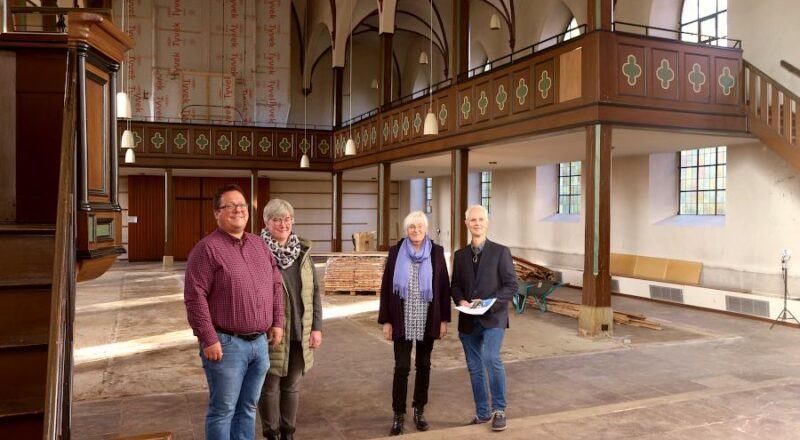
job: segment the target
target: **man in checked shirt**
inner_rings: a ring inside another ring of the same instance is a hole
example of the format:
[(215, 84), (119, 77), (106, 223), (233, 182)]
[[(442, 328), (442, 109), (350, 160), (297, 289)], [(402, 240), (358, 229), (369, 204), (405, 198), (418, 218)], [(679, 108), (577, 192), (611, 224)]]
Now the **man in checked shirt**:
[(238, 185), (227, 185), (217, 190), (213, 201), (214, 213), (218, 228), (195, 245), (187, 260), (184, 296), (188, 321), (199, 341), (202, 364), (206, 375), (210, 394), (205, 427), (207, 440), (251, 439), (255, 438), (255, 415), (262, 385), (269, 366), (266, 333), (272, 346), (278, 344), (283, 337), (284, 315), (282, 280), (276, 261), (262, 238), (244, 231), (250, 214), (243, 193)]

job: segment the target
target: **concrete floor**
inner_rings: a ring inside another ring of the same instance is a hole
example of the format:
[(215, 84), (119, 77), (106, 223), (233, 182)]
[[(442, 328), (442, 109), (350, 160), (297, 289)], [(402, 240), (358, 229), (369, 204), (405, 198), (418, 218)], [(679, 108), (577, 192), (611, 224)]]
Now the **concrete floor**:
[[(576, 319), (530, 309), (513, 317), (503, 349), (508, 381), (508, 429), (501, 436), (508, 439), (800, 439), (800, 330), (780, 325), (769, 331), (769, 323), (624, 297), (612, 298), (615, 310), (641, 313), (664, 324), (662, 331), (616, 325), (614, 338), (588, 340), (578, 337)], [(75, 391), (73, 438), (77, 440), (105, 439), (148, 432), (172, 431), (175, 439), (202, 439), (207, 392), (195, 340), (187, 326), (182, 299), (182, 264), (163, 272), (159, 264), (119, 263), (100, 279), (79, 285), (77, 305)], [(324, 296), (325, 317), (323, 346), (317, 351), (316, 367), (303, 379), (297, 439), (365, 439), (386, 436), (391, 420), (390, 394), (393, 363), (391, 344), (383, 340), (376, 319), (377, 302), (375, 296)], [(474, 413), (468, 377), (454, 322), (449, 336), (434, 347), (429, 406), (425, 409), (433, 430), (418, 434), (408, 422), (408, 437), (435, 439), (482, 439), (490, 434), (488, 426), (462, 426)], [(552, 296), (577, 301), (581, 291), (561, 288)]]

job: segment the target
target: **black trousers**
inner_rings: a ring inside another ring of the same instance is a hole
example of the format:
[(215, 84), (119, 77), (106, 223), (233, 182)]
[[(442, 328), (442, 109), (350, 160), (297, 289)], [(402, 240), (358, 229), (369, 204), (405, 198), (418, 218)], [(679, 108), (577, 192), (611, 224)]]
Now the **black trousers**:
[[(407, 388), (410, 369), (412, 347), (415, 342), (402, 339), (394, 341), (395, 364), (392, 395), (392, 406), (395, 413), (406, 413)], [(412, 406), (422, 408), (428, 403), (428, 391), (430, 379), (431, 357), (434, 342), (433, 338), (425, 337), (423, 341), (416, 341), (415, 384)]]

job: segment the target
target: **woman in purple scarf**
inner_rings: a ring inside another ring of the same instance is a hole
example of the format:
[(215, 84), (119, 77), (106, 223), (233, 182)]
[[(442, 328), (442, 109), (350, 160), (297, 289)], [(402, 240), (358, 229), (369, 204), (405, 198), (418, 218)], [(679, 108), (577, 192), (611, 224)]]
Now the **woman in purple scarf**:
[(394, 415), (390, 435), (403, 434), (408, 379), (412, 346), (416, 341), (416, 377), (412, 404), (414, 424), (419, 431), (426, 431), (430, 427), (424, 416), (424, 407), (427, 403), (432, 350), (435, 339), (443, 338), (447, 332), (447, 324), (450, 320), (450, 287), (443, 247), (433, 243), (427, 234), (428, 222), (424, 212), (416, 211), (407, 215), (404, 221), (406, 237), (390, 248), (382, 280), (378, 323), (382, 324), (385, 339), (394, 341), (395, 364), (392, 394), (392, 404)]

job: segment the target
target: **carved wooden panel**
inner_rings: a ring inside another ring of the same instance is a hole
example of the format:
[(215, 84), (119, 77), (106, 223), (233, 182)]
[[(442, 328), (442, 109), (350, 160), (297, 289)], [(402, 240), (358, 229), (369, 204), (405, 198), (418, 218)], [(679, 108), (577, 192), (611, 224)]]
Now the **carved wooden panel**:
[(513, 92), (511, 102), (511, 112), (516, 115), (530, 111), (531, 107), (531, 96), (534, 89), (531, 84), (531, 67), (528, 65), (518, 69), (512, 73), (512, 80), (511, 87), (513, 88)]
[(648, 74), (649, 88), (653, 97), (662, 99), (679, 100), (680, 83), (678, 74), (681, 70), (679, 64), (679, 56), (678, 51), (662, 49), (653, 49), (649, 62)]
[(456, 126), (455, 107), (455, 93), (448, 90), (448, 92), (436, 94), (434, 98), (434, 112), (439, 122), (439, 132), (443, 133), (454, 130)]
[(683, 76), (682, 80), (686, 85), (684, 88), (684, 98), (686, 101), (700, 103), (710, 103), (710, 94), (711, 84), (714, 80), (710, 68), (710, 63), (709, 56), (690, 53), (685, 53), (682, 69)]
[(144, 141), (145, 147), (144, 152), (151, 154), (158, 154), (160, 155), (164, 153), (166, 149), (167, 138), (167, 127), (163, 125), (155, 125), (153, 126), (147, 126), (144, 131), (145, 135)]
[(293, 133), (284, 132), (276, 136), (276, 141), (277, 150), (276, 148), (277, 157), (286, 158), (292, 158), (294, 155), (294, 150), (296, 147), (295, 143), (296, 141), (296, 135)]
[(188, 128), (180, 127), (172, 127), (170, 130), (170, 150), (172, 154), (180, 154), (182, 155), (189, 154), (190, 150), (189, 133)]
[(510, 84), (510, 74), (504, 74), (494, 78), (492, 84), (491, 105), (492, 111), (493, 119), (500, 119), (506, 117), (510, 114), (511, 104), (513, 97)]
[(620, 44), (617, 48), (617, 89), (619, 95), (640, 96), (646, 96), (646, 71), (645, 73), (646, 61), (645, 48), (641, 46), (626, 44)]
[(247, 130), (242, 129), (233, 131), (234, 146), (233, 147), (235, 156), (240, 157), (252, 157), (254, 153), (254, 140), (252, 130), (247, 129)]
[(551, 58), (535, 65), (534, 72), (533, 83), (534, 108), (540, 108), (555, 103), (555, 96), (557, 88), (556, 80), (557, 76), (555, 70), (555, 60)]
[(490, 105), (491, 85), (489, 78), (484, 76), (485, 79), (477, 83), (474, 88), (475, 98), (475, 122), (478, 123), (487, 122), (491, 119), (492, 106)]
[(200, 128), (193, 128), (191, 131), (192, 135), (191, 142), (192, 155), (209, 156), (214, 148), (212, 144), (212, 135), (210, 129)]
[(331, 136), (326, 134), (317, 134), (316, 137), (316, 142), (313, 157), (318, 158), (328, 159), (332, 157), (332, 153)]
[(258, 157), (272, 157), (275, 153), (274, 133), (268, 131), (256, 130), (253, 139), (255, 144), (254, 148), (255, 152)]
[(214, 128), (212, 131), (213, 153), (216, 156), (232, 156), (234, 144), (233, 131), (227, 128)]
[(109, 108), (110, 104), (108, 74), (95, 66), (87, 64), (85, 100), (87, 115), (93, 115), (86, 118), (86, 138), (88, 155), (87, 166), (87, 188), (91, 201), (101, 201), (108, 202), (110, 198), (110, 138), (108, 133), (110, 117)]
[(458, 127), (464, 127), (472, 125), (474, 123), (476, 116), (475, 117), (476, 112), (475, 99), (473, 95), (474, 90), (471, 84), (464, 86), (459, 86), (457, 95), (456, 108), (458, 123)]
[(740, 60), (733, 58), (715, 57), (715, 75), (714, 77), (715, 103), (726, 105), (738, 105), (740, 102), (741, 79), (740, 74)]

